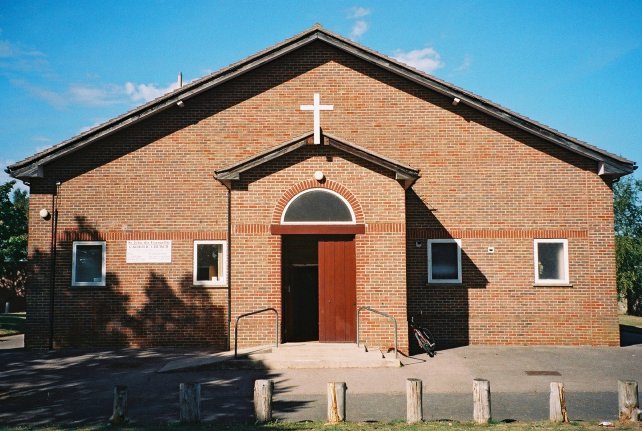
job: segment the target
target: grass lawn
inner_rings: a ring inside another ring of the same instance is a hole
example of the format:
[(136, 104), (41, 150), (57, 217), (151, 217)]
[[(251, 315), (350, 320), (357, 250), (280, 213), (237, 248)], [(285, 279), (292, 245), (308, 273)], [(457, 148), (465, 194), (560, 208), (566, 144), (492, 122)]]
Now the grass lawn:
[(620, 325), (632, 326), (637, 327), (642, 329), (642, 316), (622, 315), (619, 316), (619, 321)]
[[(209, 423), (198, 425), (179, 425), (136, 427), (123, 427), (118, 429), (125, 431), (148, 431), (152, 430), (165, 431), (207, 431), (211, 430), (234, 431), (386, 431), (476, 431), (484, 430), (489, 431), (579, 431), (583, 430), (594, 431), (603, 431), (607, 428), (591, 422), (574, 422), (564, 425), (545, 422), (527, 422), (499, 423), (487, 425), (478, 425), (468, 422), (444, 421), (434, 421), (413, 425), (408, 425), (402, 422), (345, 423), (340, 425), (331, 425), (318, 422), (308, 422), (288, 423), (278, 422), (261, 425), (254, 424)], [(92, 431), (99, 431), (113, 429), (106, 426), (86, 426), (84, 427), (56, 427), (36, 428), (14, 427), (0, 427), (0, 431), (25, 431), (30, 429), (52, 431), (71, 431), (75, 430)], [(641, 430), (640, 425), (614, 423), (613, 429), (622, 430)]]
[(20, 334), (24, 332), (24, 325), (26, 317), (26, 313), (22, 312), (18, 313), (0, 314), (0, 337), (5, 336)]

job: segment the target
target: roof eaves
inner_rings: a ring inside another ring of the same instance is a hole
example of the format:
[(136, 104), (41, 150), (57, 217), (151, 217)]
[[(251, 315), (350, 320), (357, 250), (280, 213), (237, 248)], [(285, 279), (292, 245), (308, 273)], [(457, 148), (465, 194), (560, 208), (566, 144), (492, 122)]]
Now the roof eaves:
[(38, 166), (48, 163), (71, 152), (75, 151), (96, 140), (107, 136), (121, 129), (175, 105), (180, 100), (185, 100), (271, 61), (312, 42), (317, 39), (317, 32), (320, 27), (317, 25), (281, 42), (212, 73), (129, 111), (91, 129), (11, 165), (7, 167), (12, 176), (19, 177), (33, 170), (29, 168), (21, 169), (25, 166), (39, 161)]
[(39, 167), (136, 122), (169, 108), (180, 100), (185, 100), (286, 54), (317, 39), (321, 40), (389, 71), (449, 97), (457, 97), (463, 103), (505, 122), (598, 162), (613, 165), (616, 169), (626, 173), (634, 171), (637, 167), (634, 162), (606, 151), (558, 131), (505, 108), (491, 101), (398, 61), (330, 31), (318, 24), (290, 38), (173, 91), (79, 135), (7, 167), (13, 177), (19, 177), (25, 173), (34, 171), (34, 166), (24, 167), (35, 163)]
[(370, 62), (446, 96), (460, 99), (460, 103), (463, 103), (519, 128), (598, 162), (604, 162), (604, 158), (608, 158), (610, 163), (614, 163), (628, 173), (636, 169), (635, 162), (611, 153), (565, 134), (506, 108), (489, 100), (407, 65), (387, 56), (343, 37), (323, 29), (320, 39), (356, 56), (366, 61)]
[(240, 174), (245, 172), (255, 167), (293, 151), (307, 144), (307, 139), (314, 134), (310, 132), (301, 135), (267, 150), (235, 163), (231, 165), (215, 171), (215, 178), (220, 181), (225, 180), (238, 180)]
[(386, 157), (362, 147), (327, 133), (323, 134), (329, 139), (329, 144), (343, 151), (354, 155), (358, 157), (369, 161), (377, 165), (399, 174), (412, 178), (418, 179), (420, 171), (397, 161)]
[[(240, 175), (256, 167), (310, 144), (309, 139), (314, 133), (309, 132), (276, 146), (226, 167), (215, 171), (215, 178), (222, 182), (226, 182), (240, 180)], [(327, 133), (324, 133), (324, 142), (333, 147), (384, 168), (396, 174), (396, 179), (405, 182), (410, 185), (420, 177), (419, 170), (412, 168), (397, 161), (386, 157)]]

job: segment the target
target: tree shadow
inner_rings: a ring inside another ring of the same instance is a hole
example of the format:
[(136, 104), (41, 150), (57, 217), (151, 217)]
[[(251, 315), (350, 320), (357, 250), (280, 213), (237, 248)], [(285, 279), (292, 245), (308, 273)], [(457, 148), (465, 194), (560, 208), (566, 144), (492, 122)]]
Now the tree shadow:
[[(57, 349), (48, 351), (23, 349), (0, 351), (0, 425), (76, 425), (106, 423), (111, 413), (114, 386), (120, 384), (128, 385), (129, 417), (133, 424), (165, 424), (178, 420), (178, 383), (196, 381), (202, 383), (202, 411), (204, 420), (219, 420), (252, 421), (252, 392), (255, 379), (280, 379), (280, 373), (266, 370), (200, 370), (161, 374), (157, 372), (169, 361), (203, 356), (203, 346), (210, 346), (207, 350), (221, 350), (214, 340), (222, 340), (226, 331), (225, 313), (221, 307), (212, 303), (206, 291), (192, 288), (190, 273), (175, 278), (150, 270), (141, 290), (137, 292), (130, 286), (124, 286), (119, 276), (111, 272), (107, 273), (107, 286), (103, 288), (72, 288), (70, 280), (71, 250), (73, 240), (61, 234), (56, 257), (58, 272), (56, 279), (54, 310), (54, 344)], [(28, 291), (27, 343), (41, 347), (48, 344), (51, 253), (38, 249), (32, 251), (30, 258), (31, 284)], [(100, 235), (81, 217), (77, 217), (78, 235), (85, 239), (100, 239)], [(285, 401), (279, 403), (279, 412), (295, 411), (306, 406), (307, 401)], [(277, 387), (280, 392), (291, 390), (284, 381)], [(144, 301), (138, 307), (136, 299), (142, 295)], [(127, 346), (154, 347), (145, 349), (131, 348)]]
[[(434, 214), (436, 210), (428, 206), (411, 188), (406, 193), (406, 273), (408, 290), (407, 295), (407, 311), (409, 318), (414, 317), (416, 324), (428, 328), (436, 339), (438, 349), (450, 348), (470, 344), (470, 308), (469, 289), (486, 289), (488, 280), (466, 251), (466, 243), (462, 244), (461, 260), (462, 268), (462, 284), (438, 284), (428, 283), (428, 262), (427, 239), (454, 239)], [(420, 352), (418, 344), (413, 334), (409, 333), (411, 354)]]
[[(265, 370), (205, 370), (158, 374), (159, 369), (169, 361), (198, 355), (197, 352), (160, 349), (87, 350), (81, 349), (65, 349), (45, 352), (21, 351), (0, 351), (0, 424), (8, 426), (26, 425), (33, 426), (74, 426), (107, 423), (112, 410), (113, 390), (116, 385), (126, 385), (128, 389), (128, 417), (131, 425), (164, 425), (177, 421), (179, 413), (178, 403), (179, 383), (201, 382), (201, 414), (204, 421), (254, 422), (252, 400), (254, 381), (258, 379), (272, 379), (276, 381), (275, 396), (292, 391), (278, 372)], [(305, 408), (309, 401), (279, 400), (274, 407), (275, 416)]]

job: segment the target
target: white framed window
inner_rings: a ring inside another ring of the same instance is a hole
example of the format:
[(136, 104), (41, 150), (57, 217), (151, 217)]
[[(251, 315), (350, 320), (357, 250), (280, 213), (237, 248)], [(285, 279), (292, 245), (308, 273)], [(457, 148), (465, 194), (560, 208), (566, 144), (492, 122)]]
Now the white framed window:
[(215, 240), (200, 240), (194, 242), (194, 252), (193, 259), (194, 263), (193, 272), (193, 284), (196, 286), (227, 286), (227, 242)]
[(568, 255), (568, 241), (565, 239), (534, 239), (534, 263), (535, 285), (543, 285), (569, 284)]
[(74, 241), (72, 248), (72, 286), (76, 287), (87, 286), (106, 286), (106, 243), (103, 241)]
[(457, 239), (435, 239), (427, 241), (428, 265), (428, 283), (462, 283), (461, 253), (461, 240)]

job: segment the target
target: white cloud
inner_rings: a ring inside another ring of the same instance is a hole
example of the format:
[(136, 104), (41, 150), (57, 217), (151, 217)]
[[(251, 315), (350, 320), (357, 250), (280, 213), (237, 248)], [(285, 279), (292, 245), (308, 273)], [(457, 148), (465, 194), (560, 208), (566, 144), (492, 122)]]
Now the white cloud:
[(406, 52), (398, 50), (394, 53), (393, 58), (410, 66), (428, 73), (432, 73), (436, 70), (443, 67), (444, 63), (442, 62), (440, 54), (434, 49), (430, 47), (414, 50)]
[(9, 82), (14, 86), (24, 90), (33, 97), (43, 100), (50, 105), (57, 109), (62, 109), (68, 106), (69, 102), (67, 98), (60, 94), (52, 90), (33, 84), (21, 79), (13, 79)]
[(107, 106), (120, 103), (123, 103), (123, 90), (118, 86), (110, 85), (99, 87), (80, 84), (73, 84), (68, 88), (67, 92), (71, 102), (80, 105), (94, 107)]
[(350, 34), (352, 39), (356, 39), (360, 37), (367, 32), (369, 28), (369, 24), (363, 18), (371, 14), (371, 10), (360, 6), (355, 6), (350, 8), (346, 17), (350, 20), (354, 20)]
[(31, 140), (35, 142), (43, 143), (47, 143), (51, 142), (51, 138), (41, 135), (35, 135), (37, 136), (32, 136)]
[(136, 84), (128, 81), (124, 86), (125, 92), (133, 101), (139, 101), (146, 102), (157, 98), (165, 94), (178, 88), (178, 83), (174, 82), (164, 87), (157, 87), (153, 84)]
[(23, 47), (17, 44), (11, 42), (7, 40), (0, 40), (0, 57), (4, 58), (11, 57), (43, 57), (45, 56), (42, 52), (35, 50), (23, 48)]
[(23, 47), (19, 44), (13, 43), (7, 40), (0, 40), (0, 69), (9, 71), (29, 73), (34, 72), (45, 74), (49, 72), (49, 65), (45, 55), (41, 52), (36, 50)]
[(122, 85), (114, 84), (107, 84), (100, 86), (81, 84), (73, 84), (63, 91), (56, 91), (21, 80), (14, 79), (10, 82), (15, 86), (21, 88), (34, 97), (42, 100), (57, 109), (64, 109), (73, 105), (92, 107), (101, 107), (119, 104), (145, 103), (179, 87), (176, 81), (162, 88), (152, 84), (137, 84), (129, 81)]
[(356, 19), (364, 17), (371, 14), (371, 10), (366, 8), (362, 7), (355, 6), (350, 9), (348, 16), (349, 19)]
[(471, 67), (472, 63), (472, 59), (467, 55), (466, 54), (462, 63), (453, 70), (456, 72), (462, 72), (466, 71)]
[(354, 24), (351, 31), (351, 36), (354, 40), (354, 38), (358, 38), (364, 34), (365, 34), (369, 27), (367, 22), (363, 20), (357, 20)]

